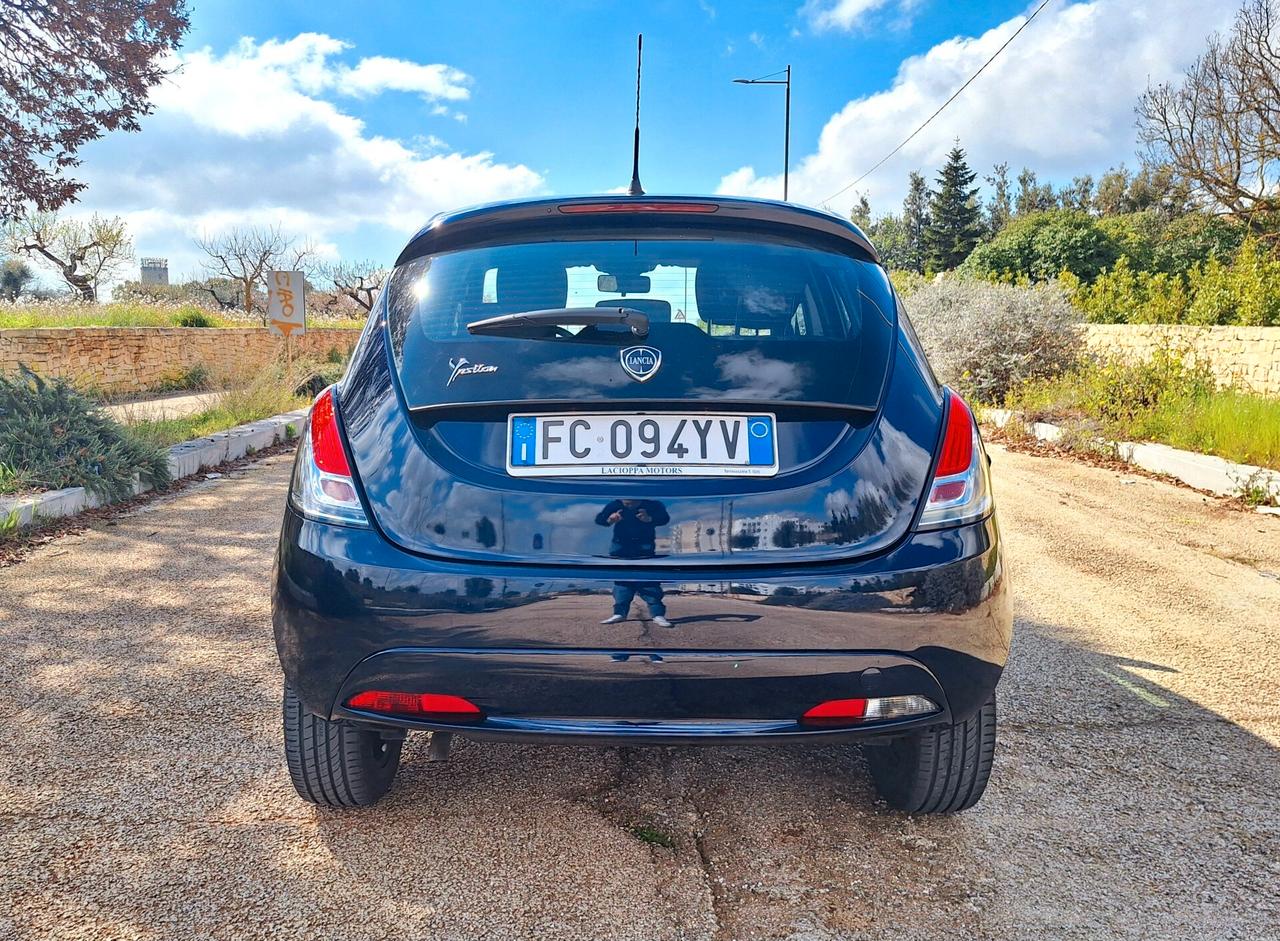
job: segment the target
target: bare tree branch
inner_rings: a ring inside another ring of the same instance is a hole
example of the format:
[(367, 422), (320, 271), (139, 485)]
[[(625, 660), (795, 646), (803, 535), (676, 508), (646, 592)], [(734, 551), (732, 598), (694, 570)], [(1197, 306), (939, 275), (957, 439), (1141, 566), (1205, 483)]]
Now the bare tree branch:
[(336, 294), (351, 299), (367, 313), (371, 310), (377, 296), (390, 271), (369, 260), (335, 263), (323, 267), (320, 276), (332, 283)]
[(1137, 108), (1139, 135), (1149, 163), (1168, 167), (1205, 210), (1227, 213), (1268, 234), (1276, 232), (1280, 211), (1280, 0), (1248, 0), (1238, 12), (1230, 36), (1211, 35), (1206, 51), (1192, 64), (1179, 84), (1167, 82), (1148, 88)]

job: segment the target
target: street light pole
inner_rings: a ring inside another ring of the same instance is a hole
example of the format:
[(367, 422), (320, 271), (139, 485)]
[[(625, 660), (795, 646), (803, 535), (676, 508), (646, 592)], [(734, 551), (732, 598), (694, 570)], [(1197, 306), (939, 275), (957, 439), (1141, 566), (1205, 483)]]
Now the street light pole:
[[(791, 85), (791, 66), (787, 65), (784, 71), (785, 79), (773, 79), (770, 75), (755, 79), (733, 79), (734, 83), (750, 85), (785, 85), (784, 138), (784, 201), (788, 200), (789, 194), (789, 147), (790, 125)], [(771, 73), (775, 75), (784, 73)]]
[(788, 201), (789, 191), (789, 147), (790, 125), (791, 95), (791, 68), (789, 63), (786, 68), (784, 134), (784, 201)]

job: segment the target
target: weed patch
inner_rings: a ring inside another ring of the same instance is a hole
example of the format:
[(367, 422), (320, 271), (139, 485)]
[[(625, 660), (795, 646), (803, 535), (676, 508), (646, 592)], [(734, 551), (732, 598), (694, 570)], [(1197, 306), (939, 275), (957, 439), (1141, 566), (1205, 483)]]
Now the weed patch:
[(675, 848), (675, 840), (668, 834), (651, 826), (643, 825), (630, 827), (631, 833), (641, 841), (651, 845), (655, 845), (670, 849)]
[(1280, 469), (1280, 399), (1254, 395), (1232, 388), (1218, 388), (1206, 364), (1194, 360), (1184, 351), (1166, 348), (1158, 350), (1149, 360), (1133, 363), (1116, 360), (1087, 361), (1073, 371), (1053, 378), (1024, 383), (1008, 395), (1005, 404), (1029, 421), (1044, 421), (1093, 429), (1094, 436), (1115, 440), (1152, 441), (1191, 451), (1217, 455), (1236, 462)]

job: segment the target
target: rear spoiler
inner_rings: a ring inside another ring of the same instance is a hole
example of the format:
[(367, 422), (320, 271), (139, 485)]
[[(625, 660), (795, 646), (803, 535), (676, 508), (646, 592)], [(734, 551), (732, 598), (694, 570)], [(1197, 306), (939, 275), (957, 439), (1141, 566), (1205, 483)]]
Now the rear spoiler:
[(828, 240), (835, 240), (869, 261), (880, 263), (878, 252), (859, 228), (836, 215), (788, 203), (732, 197), (679, 197), (670, 196), (612, 197), (551, 198), (493, 204), (436, 216), (413, 237), (397, 259), (397, 266), (428, 254), (465, 248), (501, 236), (504, 232), (545, 224), (553, 229), (563, 226), (581, 227), (593, 217), (603, 221), (630, 217), (669, 227), (676, 220), (696, 224), (731, 222), (796, 230)]

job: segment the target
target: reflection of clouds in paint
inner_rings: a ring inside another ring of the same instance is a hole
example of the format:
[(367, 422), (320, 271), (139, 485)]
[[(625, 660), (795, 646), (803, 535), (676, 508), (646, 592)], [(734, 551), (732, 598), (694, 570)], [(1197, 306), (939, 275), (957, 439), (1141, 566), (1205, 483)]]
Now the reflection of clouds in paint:
[(594, 519), (602, 504), (576, 503), (549, 509), (539, 510), (537, 514), (537, 522), (557, 526), (575, 526), (594, 525)]
[(830, 520), (843, 541), (859, 540), (882, 533), (907, 514), (922, 490), (931, 454), (900, 431), (882, 419), (879, 435), (873, 439), (872, 446), (859, 455), (852, 468), (856, 476), (852, 489), (838, 488), (825, 495), (824, 506)]
[(906, 501), (918, 496), (924, 484), (924, 475), (930, 462), (931, 455), (904, 432), (882, 420), (879, 433), (872, 442), (877, 460), (863, 460), (866, 456), (865, 451), (858, 461), (859, 477), (854, 487), (853, 498), (855, 502), (875, 498), (896, 502)]
[(531, 371), (527, 378), (530, 394), (535, 395), (550, 386), (558, 396), (572, 397), (596, 394), (607, 388), (621, 385), (625, 378), (616, 356), (611, 358), (580, 359), (542, 364)]
[(850, 494), (848, 490), (842, 488), (829, 492), (824, 499), (824, 508), (826, 516), (837, 515), (850, 506), (851, 500)]
[[(767, 357), (756, 349), (743, 352), (727, 354), (717, 357), (715, 365), (723, 381), (731, 385), (729, 389), (713, 391), (724, 396), (757, 396), (767, 398), (795, 398), (803, 388), (809, 376), (809, 369), (803, 365)], [(696, 390), (704, 394), (709, 390)]]

